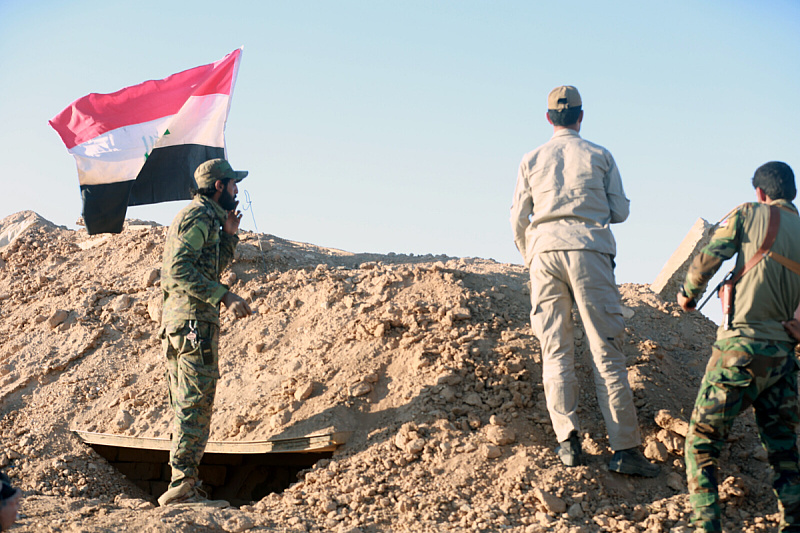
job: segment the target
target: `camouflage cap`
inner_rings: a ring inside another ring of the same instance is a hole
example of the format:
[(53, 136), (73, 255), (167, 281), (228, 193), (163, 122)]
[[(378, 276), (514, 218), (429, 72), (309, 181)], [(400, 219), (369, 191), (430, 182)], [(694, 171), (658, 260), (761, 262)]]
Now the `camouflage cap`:
[(561, 111), (572, 108), (580, 108), (582, 105), (582, 101), (578, 90), (573, 86), (567, 86), (558, 86), (550, 92), (548, 98), (548, 110), (554, 110)]
[(199, 188), (213, 187), (216, 180), (232, 179), (239, 183), (248, 175), (248, 171), (234, 171), (228, 161), (224, 159), (219, 158), (206, 161), (198, 166), (194, 174), (195, 180)]

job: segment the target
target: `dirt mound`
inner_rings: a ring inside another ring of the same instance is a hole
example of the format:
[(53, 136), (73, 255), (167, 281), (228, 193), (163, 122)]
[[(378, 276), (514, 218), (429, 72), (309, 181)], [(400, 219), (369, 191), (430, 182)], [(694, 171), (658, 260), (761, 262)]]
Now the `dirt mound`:
[(7, 217), (0, 222), (0, 250), (12, 243), (18, 236), (26, 232), (31, 228), (36, 229), (43, 226), (54, 227), (54, 225), (33, 211), (23, 211)]
[[(650, 481), (610, 474), (605, 467), (610, 454), (596, 400), (583, 330), (576, 330), (585, 450), (589, 453), (589, 465), (565, 470), (552, 451), (555, 443), (544, 401), (538, 341), (530, 334), (527, 274), (522, 267), (482, 259), (435, 256), (356, 254), (245, 232), (226, 280), (235, 292), (246, 297), (258, 314), (235, 322), (223, 314), (220, 379), (212, 424), (212, 441), (251, 441), (344, 431), (352, 432), (346, 446), (301, 474), (292, 487), (236, 510), (162, 509), (69, 430), (75, 429), (131, 436), (167, 437), (170, 420), (157, 325), (160, 311), (159, 271), (166, 227), (130, 220), (123, 234), (95, 236), (58, 227), (27, 211), (2, 220), (0, 230), (34, 219), (0, 248), (0, 434), (0, 465), (26, 492), (18, 531), (103, 531), (129, 529), (148, 531), (516, 531), (520, 532), (685, 531), (689, 512), (681, 440), (716, 328), (701, 315), (685, 315), (641, 285), (621, 285), (627, 318), (626, 354), (648, 456), (662, 464), (662, 475)], [(735, 531), (765, 531), (775, 527), (777, 508), (770, 490), (770, 474), (751, 414), (736, 421), (721, 473), (728, 526)]]

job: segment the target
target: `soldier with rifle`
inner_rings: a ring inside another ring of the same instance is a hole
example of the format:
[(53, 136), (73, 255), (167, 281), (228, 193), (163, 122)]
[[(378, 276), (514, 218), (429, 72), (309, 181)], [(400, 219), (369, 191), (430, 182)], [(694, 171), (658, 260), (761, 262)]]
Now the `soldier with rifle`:
[(800, 324), (792, 318), (800, 303), (800, 219), (797, 208), (792, 202), (796, 195), (794, 174), (789, 166), (781, 162), (769, 162), (758, 168), (752, 179), (757, 201), (739, 206), (715, 232), (709, 244), (694, 258), (677, 298), (679, 305), (686, 311), (694, 311), (697, 299), (723, 262), (737, 254), (736, 266), (719, 290), (725, 313), (723, 324), (719, 329), (695, 404), (685, 444), (687, 478), (693, 512), (692, 523), (699, 531), (722, 532), (718, 490), (718, 460), (735, 418), (753, 405), (761, 439), (773, 471), (773, 485), (781, 514), (780, 532), (800, 531), (800, 458), (797, 445), (797, 431), (799, 426), (797, 381), (798, 363), (794, 353), (800, 334)]

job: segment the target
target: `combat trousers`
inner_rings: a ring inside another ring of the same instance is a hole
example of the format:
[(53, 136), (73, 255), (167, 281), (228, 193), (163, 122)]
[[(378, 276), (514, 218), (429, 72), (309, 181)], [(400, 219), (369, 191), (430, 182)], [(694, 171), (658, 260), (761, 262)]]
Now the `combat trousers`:
[(714, 532), (721, 531), (717, 471), (718, 460), (735, 418), (752, 404), (754, 410), (761, 441), (768, 454), (768, 459), (773, 471), (773, 486), (781, 513), (781, 531), (800, 531), (800, 459), (797, 446), (798, 404), (796, 379), (798, 366), (794, 356), (793, 344), (787, 342), (765, 341), (736, 337), (716, 341), (695, 404), (685, 444), (685, 455), (688, 485), (693, 512), (692, 523), (705, 531)]
[[(174, 413), (174, 420), (170, 454), (171, 478), (170, 488), (178, 486), (185, 479), (198, 480), (198, 469), (209, 437), (211, 417), (219, 373), (218, 360), (219, 327), (215, 324), (191, 321), (166, 330), (163, 346), (167, 361), (167, 374), (170, 404)], [(191, 325), (195, 325), (195, 332), (192, 336)]]
[(608, 432), (610, 447), (616, 451), (640, 446), (641, 439), (637, 416), (621, 346), (624, 328), (619, 292), (614, 277), (612, 259), (609, 255), (591, 251), (553, 251), (536, 254), (531, 264), (531, 318), (532, 328), (541, 345), (543, 365), (543, 382), (548, 409), (557, 440), (561, 442), (567, 439), (571, 431), (581, 431), (577, 414), (579, 394), (574, 357), (574, 325), (572, 319), (572, 307), (576, 305), (585, 330), (592, 357), (596, 395)]

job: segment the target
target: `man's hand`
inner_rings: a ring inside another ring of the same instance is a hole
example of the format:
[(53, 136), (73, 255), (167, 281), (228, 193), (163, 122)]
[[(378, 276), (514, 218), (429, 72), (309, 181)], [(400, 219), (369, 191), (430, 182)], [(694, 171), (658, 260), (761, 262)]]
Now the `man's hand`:
[(791, 320), (783, 322), (782, 323), (787, 332), (796, 340), (800, 341), (800, 322), (796, 319), (791, 319)]
[(223, 225), (223, 231), (231, 235), (236, 235), (238, 231), (241, 218), (242, 218), (242, 213), (239, 211), (230, 210)]
[(225, 305), (226, 309), (234, 314), (235, 318), (243, 318), (252, 314), (253, 312), (245, 300), (239, 296), (229, 291), (222, 297), (221, 302)]
[(685, 312), (689, 312), (695, 310), (697, 303), (694, 298), (690, 298), (684, 295), (682, 291), (677, 293), (677, 302), (679, 305)]

